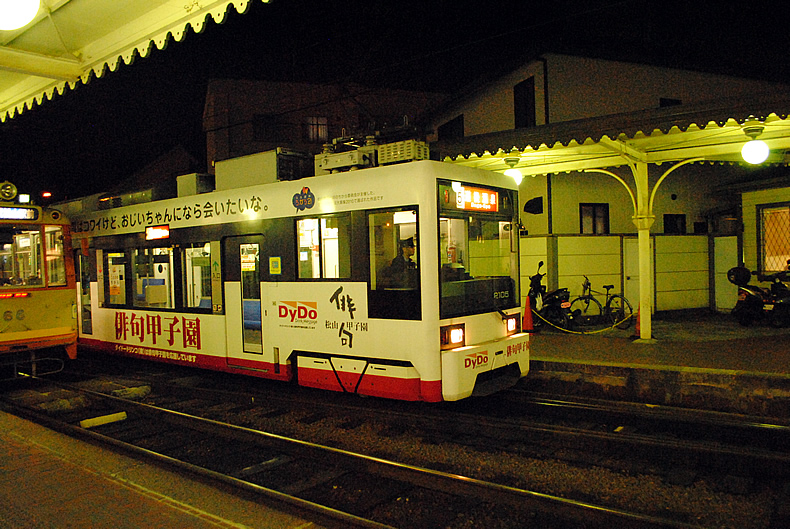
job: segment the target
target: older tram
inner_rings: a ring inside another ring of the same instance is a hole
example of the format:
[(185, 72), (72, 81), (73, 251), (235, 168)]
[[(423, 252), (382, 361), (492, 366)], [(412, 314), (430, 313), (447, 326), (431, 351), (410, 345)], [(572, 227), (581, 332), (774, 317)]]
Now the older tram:
[(65, 357), (76, 358), (77, 330), (74, 267), (70, 247), (70, 225), (66, 218), (56, 209), (32, 205), (25, 195), (19, 195), (15, 186), (8, 181), (0, 184), (0, 316), (0, 378), (14, 378), (19, 376), (51, 373), (62, 369)]
[(180, 177), (178, 198), (150, 201), (147, 196), (121, 198), (79, 204), (73, 213), (74, 239), (80, 249), (80, 344), (111, 353), (288, 381), (316, 388), (397, 399), (436, 402), (486, 394), (512, 384), (528, 373), (529, 335), (521, 331), (521, 309), (519, 305), (518, 200), (515, 182), (501, 174), (422, 159), (398, 163), (382, 161), (392, 152), (403, 150), (403, 145), (380, 145), (356, 151), (319, 155), (313, 164), (316, 176), (301, 178), (283, 174), (285, 153), (265, 153), (217, 163), (213, 189), (201, 194), (200, 175)]

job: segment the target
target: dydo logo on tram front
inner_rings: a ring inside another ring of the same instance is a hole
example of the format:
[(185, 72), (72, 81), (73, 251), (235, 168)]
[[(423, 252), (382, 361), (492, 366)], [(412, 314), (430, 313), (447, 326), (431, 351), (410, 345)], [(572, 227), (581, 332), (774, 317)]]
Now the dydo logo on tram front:
[(483, 352), (474, 353), (467, 356), (464, 360), (464, 368), (475, 368), (484, 365), (488, 363), (488, 351), (481, 351)]

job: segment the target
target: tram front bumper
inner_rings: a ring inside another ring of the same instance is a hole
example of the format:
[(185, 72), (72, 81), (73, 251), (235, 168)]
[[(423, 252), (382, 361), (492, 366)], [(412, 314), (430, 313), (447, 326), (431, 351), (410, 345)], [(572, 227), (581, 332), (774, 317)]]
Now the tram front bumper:
[(510, 365), (517, 364), (520, 377), (526, 376), (529, 369), (529, 345), (530, 335), (526, 333), (519, 333), (502, 339), (477, 345), (461, 347), (442, 352), (442, 391), (444, 400), (451, 401), (462, 399), (471, 396), (481, 375), (497, 370), (504, 374), (513, 371), (500, 369)]

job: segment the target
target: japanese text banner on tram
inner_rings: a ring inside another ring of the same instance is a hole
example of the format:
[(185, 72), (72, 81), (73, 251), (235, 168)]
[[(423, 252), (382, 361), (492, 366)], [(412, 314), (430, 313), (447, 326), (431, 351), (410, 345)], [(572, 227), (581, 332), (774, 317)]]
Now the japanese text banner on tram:
[(310, 188), (296, 182), (290, 185), (280, 183), (276, 193), (268, 192), (264, 201), (264, 185), (153, 202), (90, 213), (82, 218), (79, 214), (72, 215), (73, 234), (77, 236), (101, 236), (140, 232), (150, 227), (163, 226), (174, 228), (227, 223), (249, 220), (258, 218), (287, 216), (306, 211), (328, 212), (365, 207), (376, 207), (381, 204), (386, 190), (369, 185), (362, 189), (350, 190), (347, 184), (343, 191), (331, 190), (325, 196), (313, 194)]

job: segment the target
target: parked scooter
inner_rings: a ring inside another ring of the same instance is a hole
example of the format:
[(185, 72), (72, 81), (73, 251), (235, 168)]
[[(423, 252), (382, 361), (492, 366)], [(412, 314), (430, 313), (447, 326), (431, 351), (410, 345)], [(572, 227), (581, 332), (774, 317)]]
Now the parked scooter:
[(530, 277), (530, 286), (528, 295), (533, 315), (533, 324), (537, 327), (548, 323), (562, 330), (572, 329), (575, 325), (573, 314), (570, 310), (570, 294), (568, 288), (561, 288), (548, 293), (546, 288), (542, 283), (542, 279), (547, 275), (539, 272), (545, 262), (539, 261), (537, 273)]
[[(790, 326), (790, 288), (785, 284), (790, 278), (790, 271), (786, 270), (771, 274), (763, 275), (756, 272), (750, 272), (748, 268), (740, 266), (729, 269), (727, 279), (738, 287), (738, 301), (731, 312), (740, 325), (747, 326), (760, 321), (767, 321), (772, 327), (785, 327)], [(761, 282), (771, 282), (771, 286), (767, 288), (748, 284), (752, 275), (756, 275)], [(790, 260), (788, 260), (788, 267), (790, 270)]]

